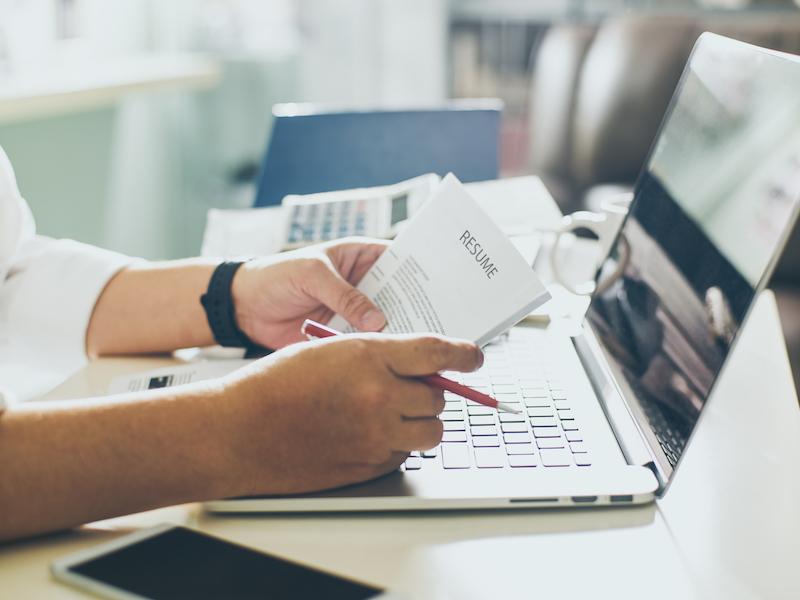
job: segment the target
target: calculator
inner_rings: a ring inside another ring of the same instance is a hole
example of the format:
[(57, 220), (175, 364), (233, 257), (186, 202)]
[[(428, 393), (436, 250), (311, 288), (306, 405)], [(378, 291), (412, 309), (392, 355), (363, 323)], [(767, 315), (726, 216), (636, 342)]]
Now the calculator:
[(284, 249), (292, 249), (316, 243), (354, 235), (388, 239), (394, 237), (402, 224), (429, 199), (439, 182), (437, 174), (427, 174), (392, 185), (303, 195), (289, 195), (283, 198), (282, 205), (287, 214), (286, 234), (283, 245)]

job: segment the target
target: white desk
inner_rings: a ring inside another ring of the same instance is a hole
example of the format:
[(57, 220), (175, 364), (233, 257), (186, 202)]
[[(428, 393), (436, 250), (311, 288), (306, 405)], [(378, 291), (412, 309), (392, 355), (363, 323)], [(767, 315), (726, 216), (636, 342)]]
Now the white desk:
[[(205, 514), (198, 504), (173, 507), (92, 524), (71, 532), (0, 546), (0, 598), (81, 598), (85, 596), (50, 580), (48, 565), (55, 558), (136, 529), (166, 521), (189, 524), (225, 538), (380, 585), (414, 588), (413, 598), (575, 598), (598, 597), (631, 598), (800, 598), (800, 580), (794, 572), (800, 553), (800, 414), (772, 293), (764, 293), (702, 418), (668, 495), (653, 505), (631, 508), (567, 510), (348, 515), (214, 516)], [(48, 395), (52, 398), (75, 398), (104, 393), (113, 377), (173, 364), (170, 358), (120, 358), (95, 361)], [(435, 594), (446, 584), (450, 594)]]
[[(204, 514), (198, 505), (179, 506), (101, 522), (73, 531), (0, 547), (0, 598), (80, 598), (82, 594), (50, 581), (48, 566), (52, 559), (133, 529), (167, 521), (189, 524), (238, 542), (382, 585), (424, 585), (430, 591), (445, 582), (457, 590), (451, 598), (583, 597), (596, 596), (667, 598), (799, 598), (800, 582), (794, 571), (800, 552), (800, 469), (800, 416), (772, 294), (763, 294), (720, 386), (712, 399), (670, 491), (655, 505), (624, 509), (404, 514), (219, 517)], [(103, 392), (113, 376), (169, 364), (173, 359), (99, 359), (61, 386), (52, 396), (79, 397)]]

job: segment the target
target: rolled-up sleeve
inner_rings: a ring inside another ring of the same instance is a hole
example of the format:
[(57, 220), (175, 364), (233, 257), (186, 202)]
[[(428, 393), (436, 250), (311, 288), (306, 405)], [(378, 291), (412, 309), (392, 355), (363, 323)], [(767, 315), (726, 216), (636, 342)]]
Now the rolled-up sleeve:
[(20, 400), (40, 395), (56, 385), (86, 363), (86, 333), (94, 307), (103, 290), (113, 276), (132, 261), (131, 257), (69, 240), (57, 240), (36, 236), (23, 243), (10, 265), (5, 281), (0, 286), (0, 339), (1, 379), (13, 379), (15, 396)]
[(95, 305), (105, 286), (116, 273), (132, 261), (127, 256), (70, 240), (54, 240), (42, 237), (36, 237), (23, 246), (0, 291), (0, 305), (5, 307), (11, 338), (24, 337), (51, 346), (58, 346), (62, 351), (81, 355), (85, 354), (86, 331)]
[(105, 286), (117, 272), (132, 261), (128, 256), (69, 240), (57, 240), (36, 235), (33, 217), (18, 188), (12, 167), (4, 151), (0, 146), (0, 405), (10, 403), (9, 398), (23, 400), (44, 393), (86, 363), (86, 333), (94, 307)]

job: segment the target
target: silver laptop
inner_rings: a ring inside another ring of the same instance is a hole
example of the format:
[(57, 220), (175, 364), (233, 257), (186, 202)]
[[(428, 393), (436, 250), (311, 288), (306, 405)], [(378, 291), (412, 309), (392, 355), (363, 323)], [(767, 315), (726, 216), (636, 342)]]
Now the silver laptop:
[(454, 396), (447, 396), (444, 440), (435, 450), (412, 454), (400, 471), (373, 481), (321, 493), (289, 497), (247, 497), (208, 502), (208, 510), (223, 512), (345, 511), (619, 505), (649, 502), (664, 493), (692, 437), (701, 414), (759, 291), (764, 287), (796, 218), (800, 194), (800, 59), (706, 33), (698, 40), (637, 184), (631, 211), (611, 252), (597, 274), (598, 286), (579, 334), (573, 337), (552, 330), (518, 327), (485, 348), (487, 361), (478, 373), (460, 375), (460, 380), (522, 409), (520, 415), (499, 413)]

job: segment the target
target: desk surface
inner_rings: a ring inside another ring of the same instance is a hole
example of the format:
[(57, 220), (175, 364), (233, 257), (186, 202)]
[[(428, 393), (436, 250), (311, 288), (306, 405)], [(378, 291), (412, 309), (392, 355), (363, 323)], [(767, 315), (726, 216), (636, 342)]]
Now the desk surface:
[[(494, 597), (558, 597), (599, 596), (666, 598), (800, 598), (800, 579), (794, 573), (800, 550), (800, 469), (800, 415), (773, 298), (768, 292), (762, 296), (725, 373), (709, 404), (672, 486), (665, 498), (652, 505), (632, 508), (568, 510), (349, 515), (211, 516), (196, 505), (178, 506), (91, 524), (77, 530), (0, 547), (0, 598), (78, 598), (84, 595), (51, 581), (47, 568), (52, 559), (136, 529), (166, 521), (188, 524), (240, 543), (381, 585), (415, 588), (412, 597), (467, 598)], [(50, 396), (76, 397), (102, 393), (113, 376), (168, 364), (170, 359), (100, 359), (69, 380)], [(446, 584), (449, 595), (434, 595)]]

